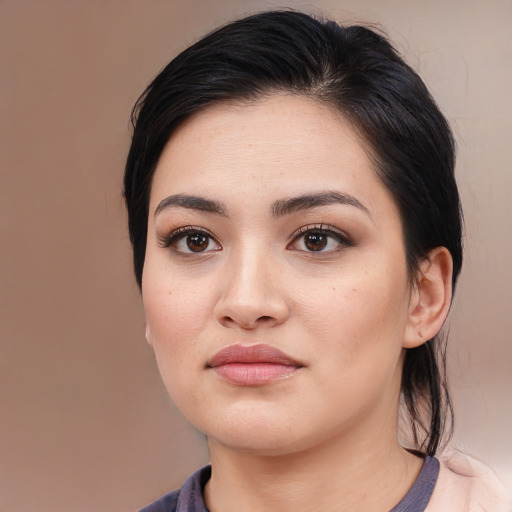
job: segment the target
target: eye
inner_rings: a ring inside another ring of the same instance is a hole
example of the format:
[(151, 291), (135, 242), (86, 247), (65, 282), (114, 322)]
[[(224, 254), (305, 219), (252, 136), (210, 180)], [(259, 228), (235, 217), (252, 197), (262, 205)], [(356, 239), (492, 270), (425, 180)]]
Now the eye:
[(186, 226), (175, 230), (161, 240), (161, 247), (170, 247), (177, 252), (190, 254), (195, 253), (203, 253), (221, 250), (220, 245), (209, 232), (203, 229), (192, 226)]
[(353, 245), (349, 238), (341, 232), (332, 228), (325, 227), (320, 225), (316, 226), (305, 226), (301, 228), (294, 234), (292, 243), (287, 248), (308, 252), (333, 252)]

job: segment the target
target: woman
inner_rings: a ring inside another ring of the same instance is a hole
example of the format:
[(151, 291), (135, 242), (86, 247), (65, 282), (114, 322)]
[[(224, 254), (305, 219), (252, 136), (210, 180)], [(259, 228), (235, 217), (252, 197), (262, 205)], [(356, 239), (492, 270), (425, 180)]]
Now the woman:
[[(451, 425), (451, 409), (440, 366), (437, 336), (447, 316), (462, 261), (460, 200), (454, 178), (454, 145), (450, 129), (418, 76), (407, 66), (383, 37), (364, 27), (343, 27), (295, 12), (266, 12), (232, 23), (209, 35), (176, 57), (152, 82), (134, 109), (134, 135), (126, 167), (125, 191), (136, 278), (142, 292), (147, 324), (146, 334), (169, 394), (187, 418), (207, 435), (211, 464), (190, 477), (183, 487), (142, 510), (147, 511), (364, 511), (509, 510), (499, 483), (469, 460), (441, 462), (436, 457), (447, 421)], [(405, 435), (399, 436), (399, 420), (405, 424)]]

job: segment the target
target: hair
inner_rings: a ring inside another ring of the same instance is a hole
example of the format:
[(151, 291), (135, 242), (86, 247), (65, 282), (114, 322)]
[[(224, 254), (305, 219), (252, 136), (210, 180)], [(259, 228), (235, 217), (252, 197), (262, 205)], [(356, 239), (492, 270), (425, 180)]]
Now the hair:
[[(453, 258), (452, 284), (454, 288), (462, 265), (462, 216), (458, 192), (454, 177), (455, 145), (450, 128), (419, 76), (407, 65), (385, 37), (364, 26), (343, 26), (294, 11), (270, 11), (253, 15), (233, 22), (213, 32), (182, 52), (160, 72), (137, 101), (132, 112), (133, 135), (125, 170), (124, 190), (137, 284), (141, 286), (146, 244), (149, 202), (152, 178), (162, 151), (177, 127), (191, 115), (216, 103), (253, 101), (277, 93), (295, 94), (314, 99), (341, 112), (359, 134), (374, 163), (375, 171), (394, 198), (402, 219), (407, 265), (412, 281), (417, 274), (419, 264), (434, 247), (445, 246)], [(432, 456), (440, 445), (446, 424), (453, 425), (453, 413), (445, 378), (445, 354), (437, 336), (418, 347), (406, 350), (401, 384), (402, 400), (409, 417), (415, 448)]]

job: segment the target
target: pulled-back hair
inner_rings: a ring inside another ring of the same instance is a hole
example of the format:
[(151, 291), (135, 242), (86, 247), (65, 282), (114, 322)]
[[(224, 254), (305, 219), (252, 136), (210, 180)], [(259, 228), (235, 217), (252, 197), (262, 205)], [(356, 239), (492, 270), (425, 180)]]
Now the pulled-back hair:
[[(138, 100), (132, 112), (133, 136), (126, 166), (124, 189), (137, 283), (141, 286), (146, 244), (149, 202), (152, 177), (163, 150), (176, 128), (191, 115), (215, 103), (227, 101), (251, 101), (279, 92), (305, 96), (331, 106), (341, 112), (359, 134), (374, 164), (376, 173), (391, 193), (399, 209), (404, 231), (406, 257), (411, 282), (417, 274), (418, 265), (434, 247), (445, 246), (453, 258), (453, 288), (460, 272), (462, 261), (462, 219), (458, 192), (454, 177), (455, 152), (453, 138), (449, 127), (421, 79), (402, 59), (384, 36), (362, 26), (343, 27), (334, 22), (315, 19), (303, 13), (291, 11), (271, 11), (254, 15), (231, 23), (215, 31), (181, 53), (161, 71)], [(438, 450), (447, 416), (452, 425), (452, 409), (444, 377), (444, 358), (437, 336), (420, 346), (406, 350), (402, 379), (402, 397), (411, 423), (415, 448), (431, 455)]]

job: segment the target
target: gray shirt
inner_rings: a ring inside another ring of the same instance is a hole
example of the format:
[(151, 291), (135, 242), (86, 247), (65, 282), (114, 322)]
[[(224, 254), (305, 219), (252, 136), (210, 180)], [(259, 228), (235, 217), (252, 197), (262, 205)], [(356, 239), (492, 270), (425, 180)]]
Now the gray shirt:
[[(170, 492), (151, 504), (143, 508), (138, 512), (208, 512), (203, 497), (203, 490), (211, 475), (211, 466), (206, 466), (193, 474), (187, 479), (181, 489)], [(428, 504), (436, 483), (439, 472), (439, 461), (435, 458), (426, 456), (420, 474), (407, 494), (390, 512), (423, 512)]]

